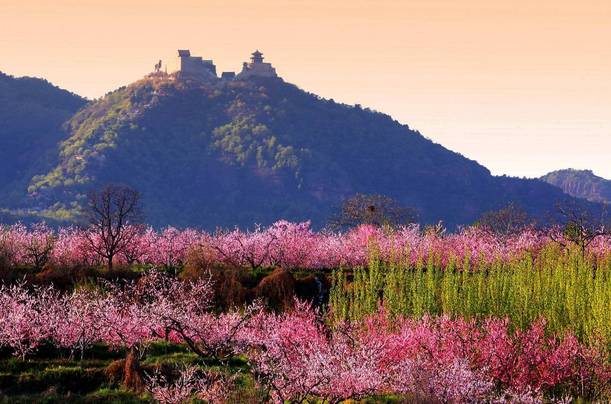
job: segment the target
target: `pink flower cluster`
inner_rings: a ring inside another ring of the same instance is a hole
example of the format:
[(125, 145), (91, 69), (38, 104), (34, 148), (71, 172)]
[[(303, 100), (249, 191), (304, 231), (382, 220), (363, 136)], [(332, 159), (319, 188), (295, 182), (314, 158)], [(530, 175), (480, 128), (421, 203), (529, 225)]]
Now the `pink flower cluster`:
[[(243, 267), (276, 267), (314, 269), (358, 266), (367, 264), (373, 248), (383, 258), (400, 255), (409, 258), (413, 264), (427, 261), (431, 256), (438, 264), (445, 265), (452, 259), (488, 263), (498, 260), (508, 260), (528, 253), (535, 254), (543, 247), (552, 242), (547, 235), (534, 229), (528, 229), (508, 237), (498, 237), (475, 227), (469, 227), (453, 234), (423, 231), (417, 226), (409, 226), (391, 230), (365, 225), (360, 226), (345, 233), (316, 232), (311, 229), (309, 222), (297, 223), (279, 221), (266, 228), (258, 227), (250, 231), (233, 230), (210, 233), (190, 229), (180, 230), (171, 227), (158, 231), (148, 228), (138, 234), (132, 243), (116, 257), (116, 262), (122, 264), (142, 263), (157, 266), (175, 267), (183, 265), (191, 250), (204, 250), (210, 262), (228, 264)], [(63, 266), (86, 265), (97, 265), (103, 261), (90, 246), (91, 237), (86, 237), (87, 230), (71, 227), (63, 228), (56, 232), (43, 224), (37, 225), (29, 229), (20, 224), (7, 227), (0, 227), (0, 255), (12, 265), (41, 266), (48, 262)], [(600, 237), (588, 248), (591, 253), (602, 256), (611, 252), (611, 237)]]
[(611, 368), (602, 350), (582, 346), (570, 332), (561, 339), (545, 335), (545, 321), (537, 322), (526, 330), (512, 333), (507, 320), (490, 319), (482, 324), (462, 319), (426, 318), (419, 320), (403, 319), (390, 324), (384, 312), (373, 316), (360, 323), (347, 323), (329, 329), (308, 306), (298, 305), (296, 311), (277, 315), (266, 314), (258, 324), (261, 328), (251, 344), (261, 347), (250, 354), (254, 371), (260, 382), (271, 387), (276, 402), (294, 401), (301, 402), (306, 396), (315, 396), (333, 402), (387, 393), (405, 394), (425, 402), (539, 401), (545, 392), (563, 390), (569, 394), (592, 395), (609, 388)]
[(208, 372), (204, 372), (196, 366), (189, 366), (179, 369), (179, 376), (173, 381), (169, 381), (167, 377), (158, 373), (149, 377), (147, 381), (147, 389), (156, 401), (163, 404), (180, 404), (188, 402), (195, 396), (198, 400), (204, 400), (209, 403), (225, 403), (232, 384), (230, 380)]
[[(389, 319), (383, 311), (360, 322), (334, 324), (305, 304), (297, 303), (294, 310), (279, 314), (266, 312), (255, 306), (240, 312), (214, 313), (211, 306), (212, 290), (208, 280), (183, 282), (153, 271), (136, 282), (106, 285), (103, 291), (96, 292), (79, 290), (63, 296), (50, 288), (29, 290), (20, 285), (0, 288), (0, 347), (7, 347), (23, 358), (46, 340), (59, 348), (83, 351), (93, 343), (102, 342), (114, 347), (127, 347), (143, 354), (147, 345), (156, 340), (167, 340), (184, 344), (201, 357), (214, 357), (222, 362), (236, 354), (246, 355), (255, 378), (275, 402), (301, 402), (307, 397), (315, 397), (332, 402), (389, 393), (403, 394), (425, 401), (455, 402), (525, 400), (537, 401), (553, 392), (597, 398), (609, 393), (611, 373), (606, 346), (583, 345), (570, 333), (561, 336), (545, 335), (545, 321), (536, 322), (526, 329), (513, 332), (508, 320), (491, 318), (482, 323), (458, 318)], [(160, 396), (176, 394), (204, 396), (215, 393), (220, 385), (204, 375), (205, 380), (198, 380), (190, 370), (175, 385), (163, 380), (155, 380), (150, 387)]]

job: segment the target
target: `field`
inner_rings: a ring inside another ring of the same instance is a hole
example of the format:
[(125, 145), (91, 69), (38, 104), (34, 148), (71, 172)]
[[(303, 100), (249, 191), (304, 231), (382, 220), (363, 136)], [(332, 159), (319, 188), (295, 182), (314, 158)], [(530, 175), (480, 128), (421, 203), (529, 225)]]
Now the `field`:
[(266, 228), (209, 233), (192, 230), (138, 228), (114, 255), (98, 247), (104, 243), (86, 229), (15, 225), (0, 228), (0, 401), (7, 402), (181, 402), (191, 400), (218, 402), (340, 402), (351, 399), (366, 402), (503, 402), (605, 401), (611, 399), (611, 238), (601, 235), (584, 249), (557, 234), (527, 228), (503, 237), (473, 226), (452, 234), (411, 226), (392, 229), (363, 225), (344, 233), (314, 232), (307, 223), (281, 222)]

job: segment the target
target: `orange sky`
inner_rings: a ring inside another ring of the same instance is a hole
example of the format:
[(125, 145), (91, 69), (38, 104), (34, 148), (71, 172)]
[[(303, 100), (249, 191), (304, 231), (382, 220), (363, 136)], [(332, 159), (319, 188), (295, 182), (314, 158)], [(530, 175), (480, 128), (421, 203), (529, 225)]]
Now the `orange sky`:
[(389, 114), (449, 148), (481, 162), (497, 174), (537, 176), (555, 168), (592, 168), (597, 174), (611, 179), (611, 1), (517, 0), (513, 1), (389, 0), (282, 0), (251, 1), (237, 0), (0, 0), (0, 70), (10, 74), (44, 77), (58, 85), (89, 97), (99, 97), (108, 91), (144, 76), (159, 58), (173, 58), (176, 48), (190, 48), (194, 54), (214, 59), (218, 71), (238, 70), (251, 51), (259, 47), (284, 79), (321, 96), (352, 104), (358, 103)]

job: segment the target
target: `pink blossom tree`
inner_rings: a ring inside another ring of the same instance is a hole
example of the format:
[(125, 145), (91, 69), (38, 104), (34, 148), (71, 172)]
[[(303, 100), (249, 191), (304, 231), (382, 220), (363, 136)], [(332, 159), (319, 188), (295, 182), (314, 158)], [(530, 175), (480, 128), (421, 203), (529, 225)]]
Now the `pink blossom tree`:
[(0, 286), (0, 346), (8, 347), (23, 360), (29, 354), (35, 351), (39, 345), (51, 336), (51, 328), (55, 323), (51, 308), (55, 307), (55, 303), (59, 298), (57, 292), (50, 288), (36, 288), (31, 292), (26, 289), (24, 285)]

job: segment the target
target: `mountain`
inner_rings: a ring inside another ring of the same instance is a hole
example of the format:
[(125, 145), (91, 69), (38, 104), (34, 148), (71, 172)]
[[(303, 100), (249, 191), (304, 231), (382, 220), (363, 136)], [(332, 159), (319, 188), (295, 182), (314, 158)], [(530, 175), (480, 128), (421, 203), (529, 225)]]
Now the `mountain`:
[(322, 226), (343, 199), (357, 193), (375, 193), (387, 195), (417, 209), (423, 222), (442, 220), (449, 226), (473, 222), (482, 212), (502, 207), (512, 200), (534, 215), (542, 217), (557, 200), (568, 197), (558, 189), (541, 181), (492, 176), (486, 168), (433, 142), (385, 114), (320, 98), (278, 78), (257, 78), (204, 82), (182, 79), (174, 75), (157, 74), (121, 88), (82, 108), (65, 125), (70, 135), (61, 145), (55, 166), (46, 173), (32, 178), (27, 199), (28, 207), (57, 216), (76, 215), (87, 191), (109, 182), (125, 184), (141, 191), (148, 221), (154, 225), (198, 226), (208, 228), (267, 224), (282, 217), (291, 220), (312, 220), (315, 226)]
[(58, 162), (58, 143), (68, 137), (61, 125), (86, 103), (85, 99), (54, 86), (45, 80), (27, 77), (15, 78), (0, 72), (0, 204), (5, 207), (14, 205), (25, 192), (32, 176), (49, 169)]
[(595, 175), (591, 170), (564, 169), (551, 172), (541, 177), (541, 180), (558, 187), (568, 194), (575, 197), (585, 199), (595, 202), (611, 203), (611, 181)]

